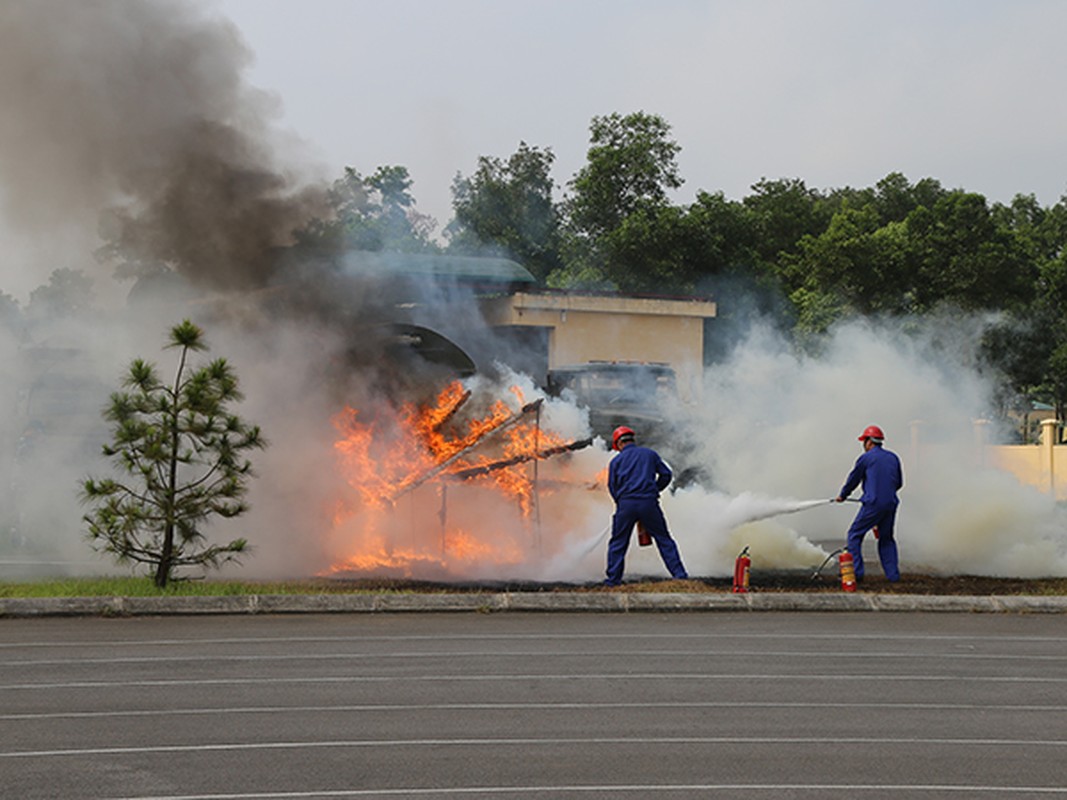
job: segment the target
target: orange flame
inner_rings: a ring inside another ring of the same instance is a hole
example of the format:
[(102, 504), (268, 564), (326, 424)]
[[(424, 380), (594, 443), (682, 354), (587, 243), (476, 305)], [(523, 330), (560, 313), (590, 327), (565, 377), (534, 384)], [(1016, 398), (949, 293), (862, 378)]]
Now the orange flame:
[[(411, 497), (419, 493), (423, 515), (414, 542), (388, 542), (378, 531), (381, 520), (360, 522), (357, 551), (333, 566), (333, 571), (375, 572), (382, 569), (408, 571), (418, 565), (448, 569), (472, 563), (520, 563), (525, 557), (523, 545), (502, 534), (499, 525), (478, 525), (476, 530), (462, 530), (448, 525), (448, 486), (479, 487), (513, 502), (519, 523), (528, 525), (539, 493), (535, 480), (542, 451), (565, 444), (564, 438), (541, 427), (539, 409), (525, 406), (522, 390), (512, 387), (519, 411), (497, 398), (482, 415), (459, 420), (471, 395), (457, 380), (444, 388), (430, 405), (405, 404), (396, 412), (365, 419), (358, 410), (347, 406), (332, 420), (340, 436), (334, 447), (345, 479), (356, 492), (357, 503), (342, 503), (334, 517), (336, 527), (348, 524), (360, 512), (395, 518), (399, 502), (419, 506)], [(431, 481), (439, 488), (436, 499), (415, 490)], [(432, 501), (437, 512), (431, 515), (428, 510)]]

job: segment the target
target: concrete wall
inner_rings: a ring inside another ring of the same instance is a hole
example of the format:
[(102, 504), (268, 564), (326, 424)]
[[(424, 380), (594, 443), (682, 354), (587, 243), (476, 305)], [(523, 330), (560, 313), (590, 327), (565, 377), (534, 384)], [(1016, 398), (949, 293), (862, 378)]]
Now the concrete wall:
[(1022, 483), (1033, 486), (1051, 494), (1058, 500), (1067, 500), (1067, 445), (1056, 443), (1059, 422), (1049, 417), (1041, 422), (1041, 442), (1037, 445), (999, 445), (987, 446), (983, 450), (988, 465), (1013, 473)]
[[(978, 464), (1011, 473), (1022, 483), (1054, 495), (1057, 500), (1067, 500), (1067, 444), (1056, 444), (1058, 421), (1050, 418), (1041, 422), (1041, 441), (1037, 444), (1007, 445), (993, 445), (988, 442), (989, 421), (977, 419), (974, 423), (974, 443), (971, 456)], [(951, 448), (953, 458), (967, 457), (966, 453), (961, 452), (958, 444), (949, 444), (926, 441), (930, 436), (924, 431), (921, 423), (912, 423), (910, 446), (897, 451), (905, 461), (905, 480), (937, 480), (937, 475), (924, 475), (925, 459), (934, 451)]]
[(483, 313), (491, 326), (537, 326), (548, 330), (548, 368), (598, 361), (633, 361), (666, 363), (674, 368), (678, 377), (679, 391), (684, 401), (698, 398), (702, 378), (704, 319), (715, 317), (716, 307), (714, 302), (593, 296), (518, 293), (510, 296), (493, 298), (483, 304)]

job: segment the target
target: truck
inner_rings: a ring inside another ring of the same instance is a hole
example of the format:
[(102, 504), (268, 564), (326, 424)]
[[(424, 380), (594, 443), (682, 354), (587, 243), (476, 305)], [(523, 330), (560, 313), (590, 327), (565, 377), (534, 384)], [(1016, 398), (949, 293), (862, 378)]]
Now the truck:
[(692, 437), (686, 434), (687, 412), (679, 396), (675, 371), (668, 363), (628, 361), (591, 361), (586, 363), (554, 367), (548, 370), (546, 391), (549, 395), (569, 398), (588, 410), (592, 433), (610, 444), (612, 431), (622, 424), (636, 430), (638, 443), (656, 449), (675, 472), (675, 487), (706, 479), (706, 472), (695, 459)]

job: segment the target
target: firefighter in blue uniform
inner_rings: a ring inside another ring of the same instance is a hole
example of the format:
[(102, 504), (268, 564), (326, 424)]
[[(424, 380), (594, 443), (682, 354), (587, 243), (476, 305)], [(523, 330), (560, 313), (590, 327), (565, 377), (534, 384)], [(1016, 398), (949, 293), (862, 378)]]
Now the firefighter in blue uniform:
[(613, 432), (612, 447), (618, 452), (609, 464), (608, 490), (616, 505), (607, 552), (607, 567), (605, 585), (616, 586), (621, 585), (625, 564), (625, 557), (635, 524), (640, 522), (654, 540), (665, 565), (673, 578), (688, 579), (675, 542), (670, 534), (658, 500), (660, 492), (668, 486), (673, 476), (671, 470), (654, 450), (635, 445), (635, 431), (622, 425)]
[(870, 425), (858, 438), (864, 448), (835, 500), (841, 502), (862, 483), (861, 507), (848, 530), (846, 547), (853, 559), (857, 583), (863, 579), (864, 565), (861, 552), (863, 540), (867, 532), (873, 530), (878, 543), (878, 553), (884, 574), (890, 582), (899, 581), (898, 551), (894, 535), (895, 520), (899, 502), (897, 493), (903, 486), (902, 468), (898, 456), (883, 447), (884, 433), (878, 426)]

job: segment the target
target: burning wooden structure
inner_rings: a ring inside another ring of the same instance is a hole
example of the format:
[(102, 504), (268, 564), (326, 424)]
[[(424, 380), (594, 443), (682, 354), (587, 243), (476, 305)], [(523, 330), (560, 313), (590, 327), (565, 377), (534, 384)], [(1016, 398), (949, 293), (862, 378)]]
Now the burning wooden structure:
[[(467, 413), (473, 393), (456, 380), (443, 389), (431, 404), (406, 404), (393, 419), (362, 421), (359, 410), (347, 407), (334, 421), (342, 437), (335, 444), (348, 484), (357, 491), (360, 505), (383, 516), (396, 515), (402, 502), (411, 502), (411, 496), (421, 487), (434, 485), (437, 527), (435, 553), (429, 553), (425, 536), (420, 542), (419, 553), (408, 553), (408, 559), (438, 558), (443, 562), (472, 545), (470, 534), (455, 530), (450, 523), (450, 489), (475, 485), (488, 488), (499, 498), (510, 498), (515, 516), (531, 534), (533, 549), (541, 551), (541, 493), (559, 489), (559, 479), (541, 480), (541, 462), (590, 447), (593, 438), (568, 440), (542, 425), (543, 399), (526, 402), (517, 387), (511, 387), (518, 402), (518, 409), (496, 398), (485, 413)], [(334, 571), (373, 571), (376, 561), (363, 557), (351, 557)], [(374, 546), (384, 551), (382, 561), (396, 566), (399, 560), (387, 536), (379, 536)], [(479, 548), (492, 548), (492, 533), (481, 535)], [(588, 479), (571, 485), (589, 485)]]

